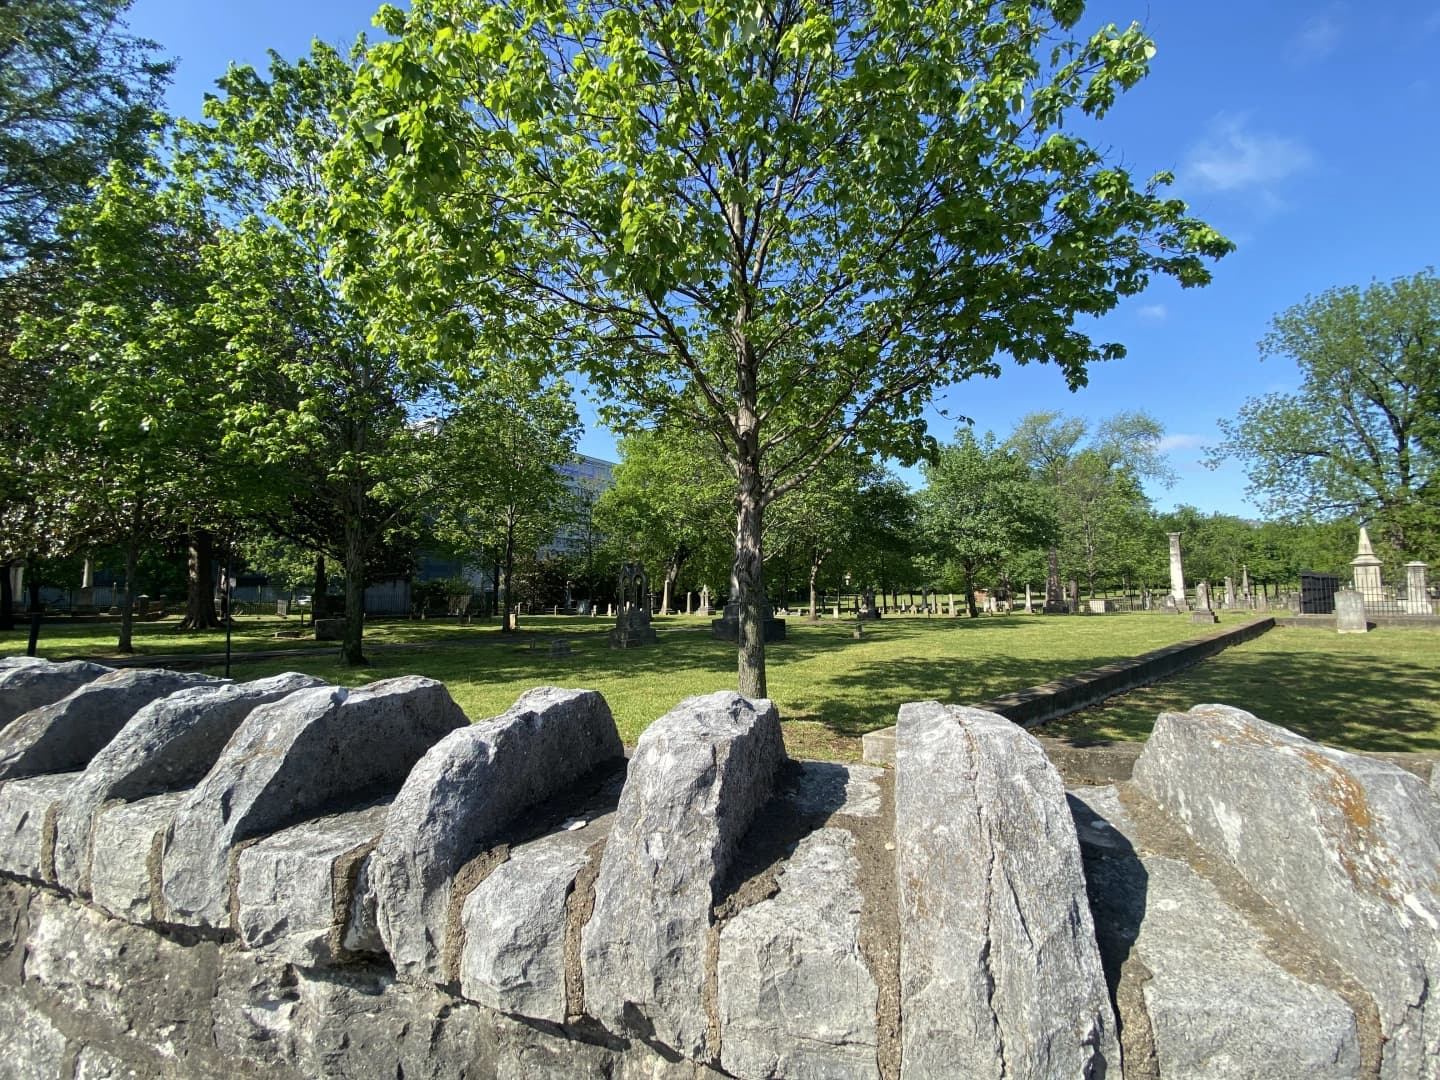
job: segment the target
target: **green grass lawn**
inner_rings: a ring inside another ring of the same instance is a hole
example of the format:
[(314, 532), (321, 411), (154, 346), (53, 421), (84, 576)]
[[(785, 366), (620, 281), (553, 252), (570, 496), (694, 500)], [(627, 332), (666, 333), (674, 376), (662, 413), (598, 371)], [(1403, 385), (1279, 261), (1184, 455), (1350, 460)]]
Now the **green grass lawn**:
[[(968, 704), (1198, 636), (1205, 630), (1170, 614), (1131, 614), (1073, 618), (1022, 616), (967, 618), (887, 616), (854, 641), (852, 621), (787, 619), (789, 639), (767, 649), (769, 690), (780, 710), (790, 753), (796, 756), (858, 761), (861, 734), (892, 724), (902, 702), (929, 699)], [(342, 668), (332, 643), (273, 638), (274, 630), (297, 622), (255, 617), (239, 619), (232, 639), (235, 652), (304, 647), (307, 655), (242, 662), (232, 672), (248, 680), (286, 670), (301, 670), (347, 686), (414, 672), (442, 680), (472, 720), (503, 712), (527, 688), (545, 684), (592, 688), (605, 694), (627, 743), (685, 696), (735, 687), (735, 647), (710, 638), (707, 619), (680, 616), (654, 619), (661, 638), (656, 646), (622, 651), (608, 649), (608, 619), (540, 616), (523, 619), (520, 635), (500, 635), (496, 623), (459, 626), (452, 620), (372, 622), (365, 628), (370, 667)], [(1385, 630), (1350, 637), (1308, 628), (1281, 628), (1228, 651), (1167, 682), (1047, 726), (1045, 732), (1093, 738), (1143, 739), (1159, 710), (1223, 700), (1327, 742), (1366, 749), (1440, 749), (1440, 632)], [(46, 624), (39, 652), (51, 658), (113, 655), (114, 626)], [(222, 650), (224, 633), (180, 634), (172, 621), (136, 624), (136, 652), (156, 656)], [(24, 652), (25, 630), (0, 634), (0, 655)], [(551, 659), (547, 644), (554, 635), (571, 639), (573, 655)], [(368, 648), (410, 644), (421, 648)]]
[(1223, 703), (1243, 708), (1259, 717), (1333, 746), (1359, 750), (1440, 752), (1440, 629), (1378, 628), (1365, 635), (1339, 635), (1332, 629), (1280, 626), (1254, 640), (1229, 649), (1172, 678), (1045, 725), (1041, 732), (1087, 740), (1138, 740), (1147, 737), (1159, 711), (1183, 711), (1198, 703)]

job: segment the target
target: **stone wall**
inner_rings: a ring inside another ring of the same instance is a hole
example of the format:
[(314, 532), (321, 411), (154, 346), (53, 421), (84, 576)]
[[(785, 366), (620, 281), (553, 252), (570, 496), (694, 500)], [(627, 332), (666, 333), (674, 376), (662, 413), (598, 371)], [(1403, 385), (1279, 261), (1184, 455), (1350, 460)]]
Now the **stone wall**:
[(1068, 790), (1034, 737), (992, 712), (923, 702), (901, 708), (894, 770), (786, 760), (775, 706), (724, 692), (688, 700), (652, 724), (626, 760), (605, 700), (592, 691), (537, 688), (499, 717), (469, 725), (440, 683), (408, 677), (349, 691), (296, 675), (245, 683), (0, 660), (0, 1031), (7, 1032), (0, 1077), (122, 1077), (1043, 1077), (1440, 1076), (1440, 1022), (1427, 1002), (1440, 962), (1440, 802), (1425, 781), (1390, 764), (1331, 751), (1223, 705), (1162, 716), (1129, 781)]

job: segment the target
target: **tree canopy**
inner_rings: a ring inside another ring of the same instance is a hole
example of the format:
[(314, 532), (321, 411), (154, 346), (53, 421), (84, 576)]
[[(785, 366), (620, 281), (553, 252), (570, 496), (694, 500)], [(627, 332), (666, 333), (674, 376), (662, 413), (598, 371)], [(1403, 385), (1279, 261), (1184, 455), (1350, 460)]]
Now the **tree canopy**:
[(1278, 315), (1260, 346), (1262, 357), (1291, 359), (1300, 370), (1300, 387), (1293, 393), (1273, 393), (1249, 399), (1235, 418), (1219, 421), (1224, 437), (1212, 459), (1234, 458), (1244, 463), (1251, 493), (1268, 512), (1282, 517), (1359, 517), (1400, 555), (1440, 558), (1440, 278), (1430, 269), (1389, 282), (1337, 288), (1309, 298)]
[(671, 414), (713, 434), (738, 480), (734, 588), (741, 602), (740, 689), (764, 696), (762, 522), (766, 505), (803, 480), (846, 440), (912, 460), (930, 447), (922, 410), (936, 387), (998, 372), (1000, 356), (1055, 364), (1077, 386), (1090, 362), (1124, 355), (1120, 344), (1093, 341), (1076, 317), (1103, 313), (1162, 273), (1190, 286), (1208, 282), (1207, 262), (1231, 245), (1163, 192), (1166, 173), (1139, 184), (1069, 128), (1077, 114), (1099, 117), (1145, 74), (1154, 47), (1137, 26), (1072, 37), (1084, 5), (1074, 2), (908, 5), (873, 2), (695, 0), (666, 6), (627, 0), (597, 6), (554, 0), (417, 0), (408, 12), (386, 6), (378, 17), (394, 39), (372, 46), (359, 97), (364, 147), (384, 150), (391, 170), (384, 208), (404, 226), (392, 248), (398, 280), (450, 284), (502, 349), (522, 319), (537, 325), (527, 341), (554, 343), (622, 413)]
[(121, 17), (132, 0), (9, 0), (0, 7), (0, 267), (44, 254), (51, 249), (62, 210), (87, 198), (87, 187), (114, 160), (137, 166), (146, 154), (145, 135), (158, 127), (156, 116), (174, 63), (160, 58), (158, 44), (129, 34)]

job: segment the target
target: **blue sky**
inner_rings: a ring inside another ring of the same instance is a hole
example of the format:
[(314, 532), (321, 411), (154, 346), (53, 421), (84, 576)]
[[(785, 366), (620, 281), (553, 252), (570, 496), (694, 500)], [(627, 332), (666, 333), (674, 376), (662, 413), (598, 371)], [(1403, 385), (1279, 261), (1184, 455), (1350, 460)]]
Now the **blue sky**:
[[(1162, 421), (1178, 483), (1150, 493), (1161, 510), (1183, 502), (1203, 509), (1259, 516), (1244, 494), (1244, 473), (1233, 463), (1213, 472), (1199, 465), (1203, 446), (1217, 440), (1216, 418), (1233, 415), (1248, 396), (1296, 387), (1299, 373), (1285, 360), (1260, 362), (1256, 346), (1273, 315), (1329, 288), (1409, 275), (1440, 262), (1440, 9), (1425, 0), (1388, 0), (1381, 4), (1235, 0), (1096, 0), (1085, 13), (1081, 29), (1140, 21), (1158, 44), (1151, 75), (1123, 98), (1103, 123), (1084, 133), (1140, 177), (1165, 169), (1178, 175), (1172, 192), (1239, 245), (1204, 290), (1181, 290), (1161, 282), (1102, 321), (1096, 333), (1129, 347), (1127, 359), (1092, 367), (1089, 386), (1072, 395), (1053, 367), (1008, 368), (1000, 379), (963, 384), (940, 395), (931, 417), (934, 433), (947, 438), (954, 425), (944, 414), (964, 414), (1003, 437), (1026, 412), (1055, 409), (1096, 422), (1120, 410), (1144, 409)], [(133, 30), (159, 41), (181, 64), (168, 98), (172, 112), (196, 116), (204, 94), (230, 61), (264, 67), (267, 48), (294, 58), (316, 37), (343, 46), (368, 28), (376, 0), (208, 0), (137, 0), (128, 16)], [(613, 442), (607, 431), (591, 430), (581, 451), (614, 459)]]

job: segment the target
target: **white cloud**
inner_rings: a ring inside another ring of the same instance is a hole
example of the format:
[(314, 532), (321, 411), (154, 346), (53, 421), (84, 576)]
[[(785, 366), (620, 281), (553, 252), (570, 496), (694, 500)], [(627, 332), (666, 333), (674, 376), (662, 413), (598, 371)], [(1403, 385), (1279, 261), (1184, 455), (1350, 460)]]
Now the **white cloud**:
[(1292, 60), (1299, 62), (1311, 62), (1323, 59), (1335, 51), (1341, 40), (1341, 27), (1339, 21), (1331, 14), (1317, 14), (1305, 22), (1290, 43), (1290, 55)]
[(1162, 437), (1157, 445), (1161, 453), (1168, 453), (1181, 450), (1197, 449), (1214, 440), (1212, 436), (1204, 436), (1196, 434), (1171, 434)]
[(1222, 115), (1213, 122), (1210, 133), (1190, 151), (1184, 171), (1196, 183), (1216, 191), (1235, 191), (1248, 188), (1267, 188), (1309, 167), (1314, 162), (1311, 153), (1301, 141), (1290, 137), (1248, 130), (1248, 117)]
[(1161, 322), (1165, 320), (1168, 314), (1167, 308), (1162, 304), (1145, 304), (1136, 310), (1137, 317), (1143, 321), (1156, 322)]

